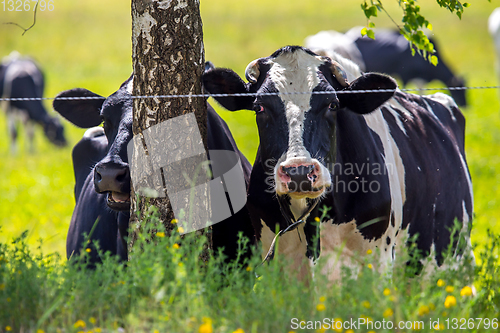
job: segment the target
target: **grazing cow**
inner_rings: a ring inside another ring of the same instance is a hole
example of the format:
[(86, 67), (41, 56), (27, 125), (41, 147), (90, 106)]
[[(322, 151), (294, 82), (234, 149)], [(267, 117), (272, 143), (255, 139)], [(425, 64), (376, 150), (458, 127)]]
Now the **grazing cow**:
[[(64, 134), (64, 130), (58, 119), (49, 115), (41, 100), (35, 100), (33, 101), (2, 101), (2, 106), (8, 118), (8, 123), (11, 140), (11, 150), (15, 151), (17, 137), (18, 135), (16, 125), (17, 119), (21, 120), (25, 126), (29, 140), (30, 150), (34, 149), (33, 143), (34, 133), (33, 125), (36, 123), (43, 126), (44, 132), (48, 139), (54, 144), (58, 146), (66, 146), (66, 140)], [(44, 78), (41, 71), (34, 61), (28, 58), (21, 57), (17, 52), (13, 52), (11, 55), (5, 58), (0, 66), (0, 96), (3, 98), (42, 98), (44, 89)]]
[[(68, 258), (82, 249), (84, 239), (83, 234), (90, 234), (93, 227), (91, 241), (98, 240), (102, 249), (118, 255), (125, 261), (127, 257), (125, 240), (129, 219), (131, 181), (126, 147), (132, 138), (132, 104), (131, 91), (133, 82), (131, 77), (113, 94), (107, 98), (93, 99), (65, 100), (66, 97), (101, 97), (93, 92), (80, 88), (64, 91), (57, 96), (53, 104), (55, 110), (72, 123), (83, 128), (90, 128), (104, 121), (103, 127), (89, 129), (73, 150), (73, 159), (76, 183), (75, 188), (76, 205), (71, 222), (67, 242), (67, 252)], [(223, 247), (228, 260), (236, 259), (238, 233), (242, 232), (244, 236), (253, 241), (253, 230), (246, 206), (224, 221), (213, 225), (212, 230), (213, 245), (216, 251)], [(207, 125), (209, 150), (224, 150), (238, 153), (242, 165), (245, 181), (248, 185), (251, 166), (244, 156), (240, 153), (225, 122), (208, 105)], [(100, 261), (95, 252), (91, 251), (91, 263)]]
[[(305, 46), (317, 52), (322, 49), (326, 51), (330, 50), (336, 52), (358, 64), (363, 71), (383, 73), (399, 77), (405, 86), (411, 81), (427, 83), (436, 80), (440, 81), (450, 88), (465, 86), (463, 78), (455, 76), (439, 52), (435, 39), (430, 38), (435, 48), (435, 55), (440, 59), (436, 67), (417, 53), (413, 57), (411, 46), (405, 38), (399, 31), (380, 29), (375, 30), (375, 40), (368, 37), (360, 35), (361, 27), (355, 27), (344, 34), (343, 38), (338, 38), (338, 32), (321, 32), (313, 36), (306, 38)], [(459, 106), (466, 106), (465, 90), (450, 90), (451, 95)]]
[[(355, 80), (349, 80), (344, 69), (356, 69), (349, 60), (344, 68), (342, 58), (337, 56), (338, 62), (318, 55), (307, 49), (295, 46), (289, 46), (278, 50), (270, 56), (253, 61), (246, 68), (247, 84), (232, 70), (219, 68), (206, 72), (203, 77), (204, 88), (212, 94), (256, 93), (247, 97), (214, 97), (228, 110), (255, 110), (260, 141), (257, 156), (251, 173), (248, 201), (257, 238), (262, 241), (264, 254), (268, 252), (277, 229), (282, 231), (294, 221), (304, 220), (295, 230), (283, 234), (279, 239), (279, 253), (292, 259), (293, 271), (307, 277), (309, 266), (304, 263), (305, 256), (311, 259), (326, 253), (328, 260), (323, 272), (332, 280), (340, 278), (340, 262), (354, 268), (368, 250), (381, 252), (377, 268), (381, 270), (395, 257), (394, 248), (408, 237), (418, 235), (416, 245), (423, 255), (432, 255), (439, 266), (443, 263), (443, 255), (450, 242), (450, 231), (456, 219), (462, 223), (466, 234), (471, 221), (473, 205), (470, 179), (464, 152), (464, 117), (449, 96), (440, 94), (425, 97), (399, 92), (393, 78), (380, 74), (356, 72), (348, 74)], [(317, 224), (321, 208), (326, 208), (329, 217)], [(387, 89), (386, 92), (355, 93), (357, 90)], [(341, 252), (341, 261), (331, 254)]]
[(496, 65), (497, 75), (500, 79), (500, 7), (495, 9), (489, 17), (488, 22), (488, 30), (493, 40), (496, 53)]

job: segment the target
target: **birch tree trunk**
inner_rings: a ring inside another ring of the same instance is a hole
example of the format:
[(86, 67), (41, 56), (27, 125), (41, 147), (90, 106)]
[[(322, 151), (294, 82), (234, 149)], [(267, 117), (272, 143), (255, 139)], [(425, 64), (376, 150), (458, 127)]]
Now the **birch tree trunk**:
[[(202, 23), (199, 8), (199, 0), (132, 0), (133, 50), (133, 96), (201, 94), (201, 78), (204, 68), (204, 53)], [(187, 135), (185, 126), (178, 122), (174, 123), (167, 122), (173, 118), (184, 119), (183, 115), (189, 115), (193, 123), (197, 123), (202, 140), (203, 153), (206, 153), (206, 103), (204, 98), (142, 98), (133, 100), (133, 130), (134, 138), (142, 138), (135, 145), (142, 140), (144, 150), (154, 164), (165, 163), (166, 156), (176, 150), (186, 150), (182, 147), (172, 147), (178, 138)], [(170, 223), (174, 217), (171, 200), (173, 195), (167, 190), (170, 182), (182, 179), (182, 174), (171, 174), (175, 171), (179, 171), (180, 165), (172, 171), (160, 164), (162, 170), (155, 170), (158, 176), (157, 183), (170, 198), (162, 196), (156, 198), (146, 197), (139, 192), (132, 176), (132, 187), (131, 224), (133, 232), (130, 236), (129, 251), (133, 245), (141, 225), (141, 217), (145, 216), (148, 206), (152, 205), (158, 208), (161, 220), (169, 232), (176, 226)], [(130, 161), (131, 169), (139, 169), (140, 158), (135, 155)], [(207, 202), (196, 202), (197, 205), (208, 207), (208, 194), (205, 198)], [(168, 123), (172, 126), (155, 131), (151, 130)], [(181, 168), (194, 168), (194, 163), (189, 163)], [(195, 170), (188, 170), (187, 174), (193, 175)], [(181, 157), (168, 157), (178, 161)]]

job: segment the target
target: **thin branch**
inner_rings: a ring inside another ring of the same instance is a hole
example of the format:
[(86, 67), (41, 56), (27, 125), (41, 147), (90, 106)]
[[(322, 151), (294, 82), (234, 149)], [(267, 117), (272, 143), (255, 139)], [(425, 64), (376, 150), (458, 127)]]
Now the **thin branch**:
[(26, 29), (22, 27), (22, 26), (17, 23), (13, 22), (7, 22), (3, 24), (9, 24), (14, 25), (20, 27), (20, 28), (25, 31), (22, 34), (22, 36), (36, 24), (36, 17), (38, 5), (40, 0), (38, 0), (35, 6), (34, 13), (34, 19), (32, 25)]

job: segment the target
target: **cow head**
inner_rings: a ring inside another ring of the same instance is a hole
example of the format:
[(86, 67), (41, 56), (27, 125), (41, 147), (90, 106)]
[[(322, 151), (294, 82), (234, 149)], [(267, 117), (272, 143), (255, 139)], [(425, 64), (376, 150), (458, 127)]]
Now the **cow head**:
[(53, 117), (48, 117), (47, 121), (43, 125), (45, 134), (49, 141), (58, 146), (62, 147), (67, 145), (66, 139), (64, 135), (64, 129), (62, 125), (58, 119)]
[(354, 93), (360, 90), (388, 89), (395, 90), (398, 86), (392, 78), (379, 74), (367, 73), (349, 83), (343, 68), (336, 62), (326, 57), (322, 57), (306, 49), (295, 46), (288, 46), (277, 51), (269, 57), (255, 60), (247, 66), (245, 75), (249, 83), (245, 83), (236, 73), (228, 69), (216, 69), (206, 72), (203, 77), (203, 83), (206, 90), (213, 94), (255, 93), (255, 96), (231, 97), (214, 97), (222, 106), (232, 111), (246, 109), (255, 111), (260, 140), (260, 154), (266, 169), (271, 172), (274, 178), (275, 190), (278, 195), (288, 195), (293, 198), (319, 198), (331, 184), (331, 175), (327, 167), (328, 163), (335, 162), (335, 136), (336, 116), (338, 112), (351, 112), (362, 115), (372, 112), (391, 97), (394, 92), (365, 93)]
[[(95, 165), (93, 172), (95, 190), (99, 193), (107, 193), (107, 205), (112, 209), (120, 211), (128, 211), (130, 207), (130, 175), (128, 163), (127, 146), (132, 137), (132, 101), (131, 97), (132, 77), (130, 77), (115, 93), (106, 98), (85, 89), (79, 88), (64, 91), (57, 96), (53, 104), (55, 110), (68, 120), (77, 126), (84, 128), (94, 127), (102, 123), (108, 143), (108, 151), (106, 156)], [(96, 99), (84, 99), (66, 100), (67, 97), (91, 97)]]

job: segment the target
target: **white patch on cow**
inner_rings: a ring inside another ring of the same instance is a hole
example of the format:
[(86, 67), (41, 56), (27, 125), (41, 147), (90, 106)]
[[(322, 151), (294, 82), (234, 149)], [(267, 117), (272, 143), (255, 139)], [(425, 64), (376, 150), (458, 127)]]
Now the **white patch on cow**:
[[(310, 101), (313, 89), (321, 82), (318, 76), (318, 68), (325, 62), (319, 57), (314, 57), (302, 50), (298, 50), (292, 53), (284, 53), (275, 58), (269, 59), (267, 64), (271, 66), (268, 74), (270, 79), (274, 84), (279, 93), (285, 109), (285, 113), (288, 125), (289, 137), (288, 149), (283, 156), (279, 159), (275, 169), (275, 179), (277, 186), (276, 190), (279, 194), (281, 190), (279, 187), (280, 182), (277, 176), (277, 169), (283, 165), (299, 165), (305, 163), (317, 162), (310, 154), (304, 146), (303, 139), (304, 124), (305, 114), (310, 110)], [(331, 177), (326, 167), (319, 163), (321, 169), (320, 178), (325, 186), (329, 186), (331, 182)], [(305, 94), (295, 94), (298, 92), (309, 92)]]
[(320, 55), (332, 58), (332, 53), (336, 53), (354, 62), (364, 71), (365, 69), (365, 64), (363, 60), (362, 55), (355, 43), (353, 38), (351, 38), (342, 33), (332, 30), (328, 31), (321, 31), (315, 35), (306, 37), (304, 44), (307, 48)]
[[(289, 262), (290, 266), (288, 272), (294, 272), (298, 274), (295, 277), (301, 280), (306, 280), (311, 277), (310, 270), (310, 266), (306, 260), (307, 244), (304, 229), (304, 224), (300, 224), (295, 230), (286, 233), (277, 239), (277, 250), (275, 253), (274, 260), (279, 260), (279, 256), (286, 258)], [(261, 220), (262, 230), (261, 229), (262, 260), (268, 252), (271, 246), (271, 244), (276, 234), (267, 226), (263, 220)]]
[[(458, 107), (454, 99), (450, 96), (443, 93), (437, 93), (433, 94), (424, 96), (435, 101), (441, 104), (446, 107), (447, 111), (448, 110), (453, 121), (456, 121), (456, 118), (453, 111), (452, 112), (452, 108), (458, 108)], [(426, 103), (428, 105), (428, 109), (434, 114), (433, 109)]]
[[(382, 143), (384, 150), (385, 163), (389, 173), (388, 175), (391, 199), (391, 208), (393, 212), (395, 221), (395, 226), (389, 225), (388, 229), (400, 229), (402, 224), (403, 212), (403, 206), (406, 199), (405, 178), (405, 170), (398, 146), (390, 133), (388, 125), (383, 116), (380, 108), (371, 113), (364, 116), (368, 126), (378, 135)], [(390, 102), (395, 99), (391, 99)], [(382, 107), (386, 105), (385, 103)]]
[(104, 131), (103, 127), (99, 126), (95, 126), (86, 130), (83, 136), (83, 138), (88, 138), (86, 139), (94, 138), (99, 136), (104, 135)]
[(340, 281), (342, 277), (342, 267), (347, 267), (355, 274), (364, 263), (364, 259), (367, 255), (367, 251), (371, 250), (373, 254), (371, 254), (375, 260), (371, 262), (374, 267), (380, 274), (387, 270), (387, 265), (391, 262), (392, 256), (392, 247), (394, 247), (395, 235), (391, 235), (390, 251), (381, 251), (386, 245), (386, 236), (373, 241), (365, 239), (358, 229), (355, 220), (348, 223), (338, 224), (332, 224), (332, 219), (320, 224), (320, 242), (321, 250), (320, 257), (317, 261), (317, 265), (321, 268), (321, 273), (327, 276), (330, 281)]
[[(301, 50), (291, 53), (284, 53), (275, 58), (271, 58), (267, 63), (272, 66), (269, 71), (269, 76), (271, 80), (280, 94), (280, 97), (284, 105), (289, 129), (289, 146), (286, 155), (286, 159), (298, 157), (305, 157), (310, 159), (310, 155), (304, 147), (302, 138), (304, 126), (304, 120), (306, 112), (310, 110), (310, 100), (312, 95), (312, 91), (320, 82), (318, 75), (318, 67), (323, 64), (322, 60), (312, 56)], [(294, 94), (298, 92), (309, 92), (305, 94)]]

